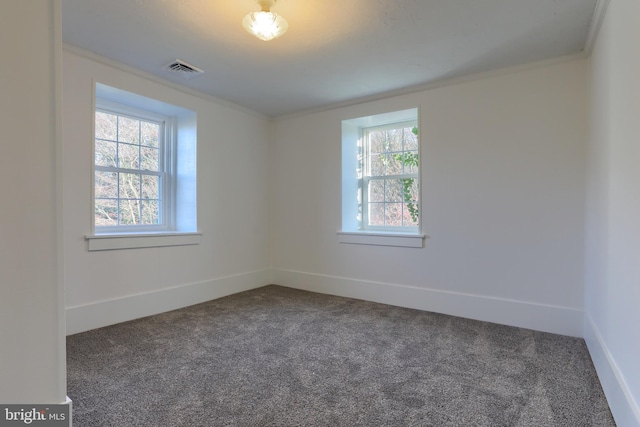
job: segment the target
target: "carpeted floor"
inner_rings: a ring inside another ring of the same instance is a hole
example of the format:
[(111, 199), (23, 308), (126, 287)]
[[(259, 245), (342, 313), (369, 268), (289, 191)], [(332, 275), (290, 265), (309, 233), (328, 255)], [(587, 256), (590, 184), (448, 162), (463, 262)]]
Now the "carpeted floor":
[(68, 393), (73, 402), (73, 426), (155, 426), (512, 426), (614, 426), (614, 423), (583, 340), (471, 320), (273, 286), (269, 286), (187, 308), (68, 337)]

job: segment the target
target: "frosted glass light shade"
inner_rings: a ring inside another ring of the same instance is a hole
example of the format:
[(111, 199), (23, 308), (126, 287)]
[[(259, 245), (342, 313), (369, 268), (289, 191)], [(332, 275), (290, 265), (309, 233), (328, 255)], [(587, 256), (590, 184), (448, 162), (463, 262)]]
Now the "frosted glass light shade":
[(262, 40), (267, 41), (279, 37), (286, 32), (288, 25), (287, 21), (283, 18), (275, 13), (267, 11), (259, 11), (248, 14), (243, 20), (242, 24), (247, 31)]

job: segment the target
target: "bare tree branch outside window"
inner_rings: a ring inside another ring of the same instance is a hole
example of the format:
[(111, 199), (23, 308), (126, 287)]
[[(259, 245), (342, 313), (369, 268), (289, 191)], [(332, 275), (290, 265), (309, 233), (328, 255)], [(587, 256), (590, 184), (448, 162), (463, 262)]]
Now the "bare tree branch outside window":
[(95, 226), (151, 225), (160, 223), (162, 172), (160, 161), (160, 140), (163, 130), (163, 124), (104, 111), (95, 111)]

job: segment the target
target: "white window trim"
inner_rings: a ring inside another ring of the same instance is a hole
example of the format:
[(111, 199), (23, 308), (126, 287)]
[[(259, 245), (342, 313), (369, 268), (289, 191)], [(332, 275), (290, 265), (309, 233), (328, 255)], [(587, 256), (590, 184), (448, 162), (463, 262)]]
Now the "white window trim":
[(337, 231), (339, 243), (367, 245), (386, 246), (414, 248), (422, 248), (424, 245), (424, 241), (428, 236), (423, 234), (390, 232), (375, 232), (361, 230), (363, 231)]
[(201, 241), (202, 233), (196, 232), (191, 233), (177, 232), (164, 232), (160, 233), (152, 233), (142, 234), (136, 233), (124, 234), (92, 235), (84, 236), (88, 243), (88, 251), (98, 251), (122, 249), (129, 249), (158, 247), (175, 246), (198, 245)]
[[(162, 118), (171, 124), (171, 155), (172, 163), (166, 167), (172, 174), (171, 187), (165, 186), (173, 200), (167, 205), (172, 219), (172, 230), (151, 230), (144, 225), (134, 229), (128, 227), (124, 230), (109, 229), (105, 232), (96, 232), (95, 221), (95, 182), (91, 182), (91, 213), (90, 222), (93, 233), (85, 237), (89, 251), (193, 245), (200, 244), (202, 233), (198, 231), (197, 220), (197, 167), (196, 163), (197, 151), (197, 113), (189, 109), (121, 89), (93, 80), (94, 88), (94, 109), (103, 107), (125, 115), (129, 112), (134, 112), (139, 116), (154, 120)], [(95, 177), (95, 142), (94, 140), (91, 163), (92, 181)], [(93, 138), (95, 138), (95, 118), (92, 122)]]
[[(342, 126), (342, 229), (337, 232), (338, 242), (346, 244), (387, 246), (411, 248), (422, 248), (427, 235), (423, 233), (423, 219), (422, 196), (418, 203), (420, 215), (419, 227), (390, 227), (390, 229), (363, 229), (362, 225), (363, 193), (363, 173), (354, 173), (358, 166), (357, 147), (363, 148), (362, 132), (363, 128), (370, 128), (406, 122), (412, 122), (420, 127), (419, 111), (417, 107), (409, 109), (344, 120)], [(418, 151), (420, 158), (419, 164), (422, 164), (421, 142)], [(419, 172), (419, 184), (422, 188), (421, 176)]]

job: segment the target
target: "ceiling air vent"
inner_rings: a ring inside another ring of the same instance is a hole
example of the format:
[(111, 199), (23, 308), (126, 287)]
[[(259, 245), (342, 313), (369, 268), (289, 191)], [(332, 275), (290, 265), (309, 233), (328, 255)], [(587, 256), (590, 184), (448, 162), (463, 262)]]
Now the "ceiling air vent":
[(186, 79), (191, 79), (196, 77), (204, 73), (204, 70), (201, 69), (181, 60), (177, 59), (164, 67), (164, 69), (172, 73), (175, 73)]

